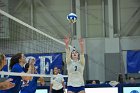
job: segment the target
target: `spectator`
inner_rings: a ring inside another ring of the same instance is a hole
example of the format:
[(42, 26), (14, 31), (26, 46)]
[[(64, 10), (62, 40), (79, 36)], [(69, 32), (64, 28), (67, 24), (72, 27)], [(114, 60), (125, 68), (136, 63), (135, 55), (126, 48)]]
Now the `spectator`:
[(134, 77), (130, 77), (129, 79), (129, 83), (132, 84), (136, 84), (136, 81)]

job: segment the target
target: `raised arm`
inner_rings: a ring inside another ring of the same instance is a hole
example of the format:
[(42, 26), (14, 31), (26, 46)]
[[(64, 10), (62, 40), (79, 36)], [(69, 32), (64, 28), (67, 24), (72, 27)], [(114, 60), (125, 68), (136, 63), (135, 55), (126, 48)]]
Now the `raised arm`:
[(69, 47), (70, 38), (69, 37), (65, 37), (64, 40), (66, 48), (65, 47), (66, 53), (66, 63), (69, 63), (71, 58), (71, 55)]
[[(26, 73), (30, 74), (34, 74), (35, 70), (35, 68), (33, 62), (30, 62), (29, 65), (28, 71)], [(32, 80), (33, 77), (31, 76), (21, 76), (23, 80), (29, 81), (27, 80)]]
[(84, 40), (81, 38), (79, 38), (79, 42), (80, 50), (80, 60), (82, 65), (85, 65), (85, 61), (84, 52)]

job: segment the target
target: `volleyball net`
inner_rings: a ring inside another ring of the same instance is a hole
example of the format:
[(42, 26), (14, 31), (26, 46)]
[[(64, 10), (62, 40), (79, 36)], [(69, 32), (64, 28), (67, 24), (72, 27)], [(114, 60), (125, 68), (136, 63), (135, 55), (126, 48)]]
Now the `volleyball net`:
[[(64, 52), (64, 49), (65, 47), (63, 42), (62, 39), (57, 38), (53, 38), (57, 36), (57, 34), (50, 33), (48, 30), (42, 31), (38, 29), (37, 29), (30, 25), (20, 20), (1, 10), (0, 9), (0, 14), (1, 24), (0, 29), (1, 27), (1, 33), (4, 33), (2, 34), (1, 35), (1, 40), (0, 38), (1, 46), (2, 44), (4, 48), (5, 47), (4, 53), (10, 53), (17, 52), (32, 53), (41, 53), (48, 52), (46, 53), (59, 52)], [(54, 36), (50, 36), (49, 33), (52, 35)]]
[[(46, 53), (61, 53), (65, 52), (65, 45), (63, 41), (63, 38), (61, 37), (56, 33), (54, 33), (46, 29), (47, 30), (44, 30), (38, 29), (24, 22), (4, 11), (0, 9), (0, 52), (6, 54), (15, 54), (20, 52), (21, 53), (27, 54), (31, 53), (29, 54), (35, 53), (33, 54)], [(40, 77), (41, 75), (41, 74), (37, 75), (38, 74), (31, 74), (33, 75), (28, 74), (8, 72), (0, 72), (1, 75), (12, 75), (17, 76), (15, 75), (26, 76), (33, 76)], [(42, 77), (50, 77), (50, 75), (46, 75), (44, 74), (46, 73), (42, 74)]]

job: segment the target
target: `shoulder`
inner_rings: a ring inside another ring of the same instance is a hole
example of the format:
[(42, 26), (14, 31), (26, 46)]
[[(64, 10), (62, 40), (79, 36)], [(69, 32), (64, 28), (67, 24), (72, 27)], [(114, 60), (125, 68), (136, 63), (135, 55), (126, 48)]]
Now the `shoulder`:
[(63, 75), (62, 74), (58, 74), (58, 76), (63, 77)]
[(14, 65), (12, 69), (12, 71), (17, 72), (23, 72), (23, 69), (18, 63)]
[(58, 74), (58, 77), (63, 78), (63, 75), (62, 74)]
[(8, 66), (6, 65), (0, 70), (3, 71), (8, 71)]
[(21, 66), (17, 63), (12, 67), (15, 68), (20, 68)]
[(23, 68), (18, 64), (15, 64), (12, 68), (12, 70), (17, 69)]
[(73, 63), (73, 60), (71, 58), (70, 61), (66, 64), (69, 65)]

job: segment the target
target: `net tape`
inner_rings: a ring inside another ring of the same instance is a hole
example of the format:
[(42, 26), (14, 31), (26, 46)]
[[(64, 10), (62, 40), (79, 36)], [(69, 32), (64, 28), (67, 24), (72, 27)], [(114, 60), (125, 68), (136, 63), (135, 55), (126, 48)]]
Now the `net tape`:
[[(40, 74), (34, 74), (22, 73), (9, 72), (0, 71), (0, 75), (5, 75), (18, 76), (26, 76), (39, 77), (52, 77), (52, 75), (48, 75)], [(63, 75), (63, 77), (69, 77), (67, 75)]]

